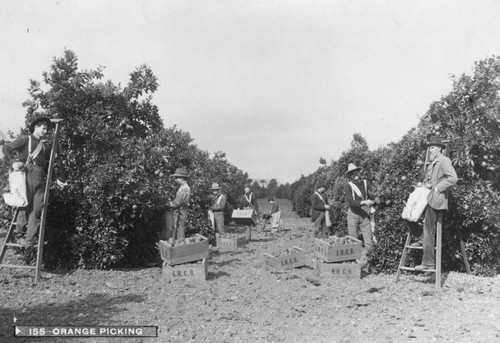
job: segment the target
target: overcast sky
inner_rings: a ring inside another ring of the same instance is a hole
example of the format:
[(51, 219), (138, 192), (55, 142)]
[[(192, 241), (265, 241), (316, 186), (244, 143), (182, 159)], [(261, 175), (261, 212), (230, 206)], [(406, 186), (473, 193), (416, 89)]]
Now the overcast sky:
[(500, 1), (488, 0), (411, 1), (259, 0), (93, 0), (70, 1), (26, 0), (20, 1), (0, 0), (0, 131), (12, 130), (16, 132), (23, 125), (25, 112), (21, 104), (28, 96), (29, 79), (41, 80), (42, 72), (48, 71), (54, 57), (61, 57), (66, 47), (77, 54), (81, 69), (94, 69), (101, 65), (105, 67), (105, 78), (126, 85), (130, 72), (144, 63), (150, 66), (161, 84), (153, 99), (166, 125), (175, 125), (190, 133), (199, 147), (210, 152), (225, 151), (229, 160), (255, 178), (276, 178), (281, 182), (291, 182), (316, 170), (320, 156), (330, 161), (348, 148), (353, 134), (359, 132), (373, 149), (398, 139), (418, 122), (432, 101), (437, 100), (451, 89), (450, 75), (470, 74), (475, 61), (500, 54)]

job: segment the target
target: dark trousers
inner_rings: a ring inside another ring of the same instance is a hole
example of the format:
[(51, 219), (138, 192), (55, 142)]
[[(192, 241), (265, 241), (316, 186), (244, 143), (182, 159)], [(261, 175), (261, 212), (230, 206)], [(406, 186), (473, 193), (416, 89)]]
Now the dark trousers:
[(325, 213), (323, 210), (315, 220), (314, 223), (314, 237), (317, 238), (327, 238), (329, 233), (329, 229), (326, 227), (325, 222)]
[(418, 223), (408, 222), (407, 220), (407, 224), (413, 237), (421, 237), (423, 232), (423, 252), (422, 265), (435, 268), (435, 243), (437, 223), (439, 212), (444, 213), (444, 210), (436, 210), (429, 206), (427, 206), (424, 212), (425, 212), (423, 230)]
[(27, 224), (27, 228), (26, 241), (31, 241), (35, 240), (35, 236), (38, 232), (41, 220), (41, 216), (43, 208), (43, 204), (46, 180), (46, 173), (43, 168), (35, 165), (29, 164), (27, 167), (27, 173), (26, 177), (28, 206), (20, 209), (17, 219), (17, 231), (24, 231)]
[(424, 224), (423, 233), (423, 252), (422, 265), (435, 267), (435, 242), (437, 223), (439, 213), (444, 213), (444, 210), (436, 210), (429, 206), (427, 206), (425, 210)]

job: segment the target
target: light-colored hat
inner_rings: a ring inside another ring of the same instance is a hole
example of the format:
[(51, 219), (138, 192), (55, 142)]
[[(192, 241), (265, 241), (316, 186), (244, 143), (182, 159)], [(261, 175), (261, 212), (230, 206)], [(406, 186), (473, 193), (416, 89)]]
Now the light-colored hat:
[(211, 187), (211, 190), (219, 190), (221, 189), (218, 183), (213, 183)]
[(189, 177), (189, 175), (185, 168), (177, 168), (175, 172), (172, 176), (174, 177), (178, 177), (187, 178)]
[(357, 170), (361, 170), (363, 168), (358, 167), (354, 164), (353, 163), (349, 163), (348, 168), (348, 169), (345, 173), (346, 176), (352, 172)]

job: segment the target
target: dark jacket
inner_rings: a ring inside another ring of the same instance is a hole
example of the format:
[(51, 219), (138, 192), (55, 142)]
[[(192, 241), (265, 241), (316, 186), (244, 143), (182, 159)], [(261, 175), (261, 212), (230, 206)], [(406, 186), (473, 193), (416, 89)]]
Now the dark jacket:
[[(258, 212), (258, 206), (257, 199), (254, 193), (250, 191), (249, 195), (244, 194), (241, 198), (240, 203), (240, 208), (251, 207), (257, 212)], [(247, 196), (250, 200), (250, 201), (247, 200)]]
[(314, 192), (311, 197), (311, 206), (312, 210), (311, 215), (311, 221), (315, 221), (321, 213), (326, 211), (325, 205), (328, 205), (328, 201), (326, 199), (324, 194), (320, 195), (322, 196), (320, 197), (317, 192)]
[[(4, 145), (2, 149), (6, 162), (7, 160), (11, 166), (15, 162), (22, 162), (26, 163), (29, 153), (34, 151), (37, 147), (40, 142), (41, 141), (31, 134), (31, 147), (29, 147), (29, 135), (24, 135), (17, 138), (13, 141)], [(48, 165), (47, 161), (50, 159), (51, 145), (47, 143), (44, 143), (43, 148), (35, 159), (34, 163), (39, 166), (44, 166)], [(17, 159), (14, 154), (15, 150), (18, 154)]]
[(361, 201), (369, 199), (372, 197), (372, 193), (371, 184), (366, 180), (366, 188), (363, 180), (356, 182), (349, 180), (358, 187), (363, 197), (359, 197), (352, 189), (351, 185), (347, 182), (344, 186), (344, 190), (346, 201), (351, 211), (356, 214), (361, 216), (361, 217), (365, 218), (369, 216), (368, 212), (369, 208), (365, 205), (361, 206)]

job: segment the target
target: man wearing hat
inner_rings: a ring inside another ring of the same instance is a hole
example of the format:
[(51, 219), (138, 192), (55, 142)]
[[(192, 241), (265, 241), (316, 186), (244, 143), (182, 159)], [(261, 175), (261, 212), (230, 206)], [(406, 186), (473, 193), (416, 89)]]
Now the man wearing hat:
[(345, 174), (347, 181), (344, 187), (344, 190), (346, 201), (349, 207), (347, 214), (348, 233), (350, 237), (358, 238), (358, 227), (361, 232), (363, 238), (366, 251), (369, 251), (373, 244), (372, 230), (372, 226), (370, 222), (370, 216), (373, 214), (374, 210), (373, 206), (375, 202), (369, 199), (372, 197), (371, 186), (369, 182), (361, 178), (360, 173), (362, 168), (357, 167), (354, 163), (349, 163), (348, 168)]
[[(37, 244), (36, 236), (39, 229), (43, 207), (43, 201), (47, 174), (46, 171), (50, 157), (51, 149), (50, 145), (43, 140), (51, 128), (51, 122), (49, 118), (45, 117), (37, 117), (29, 125), (29, 135), (24, 135), (19, 137), (12, 142), (5, 144), (2, 150), (5, 157), (5, 160), (9, 162), (14, 170), (26, 170), (26, 187), (28, 203), (26, 207), (20, 209), (17, 219), (16, 230), (18, 234), (27, 230), (26, 240), (17, 241), (24, 246), (33, 246)], [(17, 152), (17, 158), (15, 157), (14, 152)]]
[(314, 237), (319, 238), (324, 238), (324, 236), (328, 236), (328, 229), (325, 224), (327, 212), (330, 208), (327, 201), (324, 193), (326, 189), (326, 184), (323, 182), (318, 182), (316, 185), (316, 189), (311, 198), (311, 220), (314, 224)]
[(255, 195), (251, 190), (250, 188), (250, 184), (246, 183), (244, 187), (244, 192), (245, 192), (241, 199), (240, 204), (240, 208), (252, 208), (257, 214), (258, 216), (258, 210), (259, 210), (256, 196)]
[(185, 229), (188, 217), (187, 211), (191, 192), (189, 185), (187, 183), (187, 178), (189, 178), (188, 172), (183, 168), (178, 168), (172, 176), (175, 178), (175, 182), (179, 184), (179, 187), (174, 200), (169, 202), (166, 206), (174, 211), (174, 226), (176, 233), (175, 239), (185, 239)]
[(224, 212), (227, 198), (226, 195), (221, 192), (221, 189), (218, 183), (213, 183), (211, 187), (213, 194), (211, 198), (211, 204), (209, 208), (209, 218), (211, 218), (212, 224), (215, 232), (220, 233), (225, 233), (224, 222)]
[(431, 269), (435, 269), (435, 239), (438, 214), (442, 213), (448, 209), (448, 204), (449, 188), (457, 183), (457, 175), (450, 159), (443, 154), (443, 150), (446, 146), (439, 137), (433, 135), (427, 143), (429, 164), (426, 168), (426, 174), (423, 182), (426, 187), (431, 190), (427, 198), (428, 205), (425, 210), (423, 233), (423, 256), (421, 265), (415, 267), (415, 270), (424, 271)]

